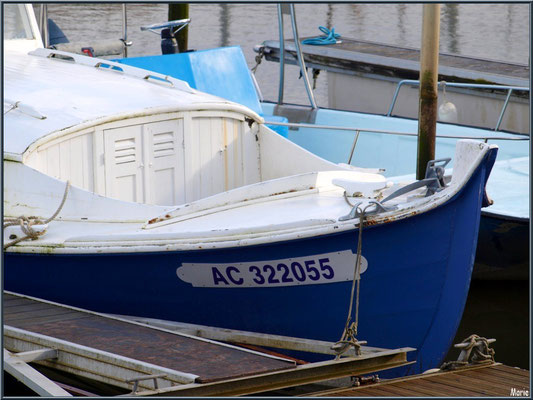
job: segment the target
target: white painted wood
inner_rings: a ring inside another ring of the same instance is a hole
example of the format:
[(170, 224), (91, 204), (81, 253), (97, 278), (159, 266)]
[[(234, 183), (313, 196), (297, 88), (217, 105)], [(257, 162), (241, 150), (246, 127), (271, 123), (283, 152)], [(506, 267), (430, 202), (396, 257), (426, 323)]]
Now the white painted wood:
[[(9, 326), (4, 324), (4, 346), (11, 351), (23, 352), (52, 347), (58, 349), (58, 358), (52, 362), (44, 360), (38, 361), (43, 365), (89, 378), (131, 390), (131, 386), (124, 381), (143, 375), (164, 374), (168, 376), (159, 382), (161, 387), (194, 382), (199, 376), (174, 370), (89, 347)], [(152, 382), (148, 381), (139, 384), (146, 389), (153, 388)]]
[[(62, 200), (65, 189), (66, 182), (58, 180), (18, 162), (4, 161), (3, 165), (5, 169), (4, 182), (4, 216), (34, 215), (46, 218), (50, 217), (57, 209)], [(173, 208), (125, 202), (96, 194), (71, 185), (65, 204), (54, 222), (61, 221), (98, 222), (96, 221), (119, 222), (121, 223), (113, 229), (108, 226), (107, 230), (127, 227), (124, 223), (129, 222), (136, 223), (135, 228), (146, 221)], [(53, 229), (49, 229), (47, 234), (41, 238), (46, 240), (54, 233)], [(90, 226), (77, 227), (78, 231), (90, 231)]]
[(61, 141), (48, 145), (33, 152), (27, 159), (27, 164), (50, 175), (62, 180), (69, 180), (72, 185), (88, 190), (93, 191), (95, 175), (92, 132), (79, 135), (73, 135)]
[(46, 149), (46, 174), (61, 180), (61, 173), (59, 151), (60, 150), (58, 146), (54, 146)]
[(117, 199), (126, 201), (144, 203), (144, 189), (145, 185), (143, 173), (145, 168), (142, 151), (143, 143), (142, 126), (136, 125), (104, 130), (106, 194), (106, 196)]
[[(101, 252), (117, 253), (122, 252), (161, 251), (163, 245), (166, 251), (226, 248), (252, 245), (312, 237), (350, 230), (357, 226), (358, 220), (338, 221), (339, 217), (347, 214), (351, 208), (345, 201), (343, 195), (344, 190), (331, 184), (333, 179), (365, 180), (365, 174), (354, 171), (324, 171), (292, 176), (241, 187), (174, 208), (161, 208), (112, 200), (73, 188), (60, 217), (74, 222), (51, 222), (47, 234), (37, 241), (22, 242), (8, 251), (41, 252), (63, 254)], [(443, 204), (456, 194), (471, 176), (491, 146), (477, 141), (458, 141), (455, 169), (450, 186), (430, 197), (407, 195), (390, 200), (398, 208), (371, 217), (373, 225), (408, 218), (414, 214), (426, 212)], [(14, 210), (24, 210), (24, 203), (40, 207), (48, 206), (50, 211), (43, 216), (51, 215), (59, 203), (64, 190), (64, 184), (15, 162), (5, 162), (7, 171), (4, 191), (6, 216)], [(100, 224), (87, 224), (79, 219), (80, 214), (98, 220), (108, 222)], [(382, 191), (385, 197), (399, 187), (393, 186)], [(144, 225), (137, 223), (142, 215), (152, 222)], [(361, 198), (364, 206), (372, 198)], [(132, 225), (112, 223), (131, 221)], [(370, 180), (374, 180), (375, 174), (367, 174)]]
[[(260, 162), (263, 181), (312, 171), (326, 171), (347, 170), (345, 168), (325, 160), (296, 145), (263, 125), (260, 125), (258, 135), (261, 157)], [(256, 137), (253, 137), (254, 142)], [(249, 143), (250, 146), (254, 143)]]
[(58, 351), (54, 349), (39, 349), (37, 350), (30, 351), (18, 353), (17, 352), (14, 356), (23, 361), (27, 363), (43, 360), (50, 359), (55, 359), (58, 355)]
[(94, 193), (104, 196), (106, 192), (105, 158), (105, 150), (104, 133), (102, 128), (98, 128), (94, 130), (92, 143), (94, 151), (93, 153), (94, 181)]
[[(270, 157), (278, 157), (273, 153), (264, 152), (260, 149), (257, 125), (251, 127), (246, 123), (241, 123), (239, 129), (240, 129), (241, 143), (241, 149), (243, 160), (243, 185), (248, 185), (268, 179), (269, 178), (265, 178), (261, 162), (262, 156), (263, 154), (265, 158)], [(283, 175), (284, 176), (293, 175), (288, 171), (288, 173)]]
[(184, 150), (182, 145), (183, 141), (183, 119), (175, 120), (149, 123), (143, 126), (145, 142), (146, 144), (145, 149), (147, 153), (147, 168), (145, 168), (148, 189), (146, 202), (150, 204), (167, 205), (175, 205), (185, 203), (184, 186), (184, 172), (183, 168)]
[[(121, 74), (67, 61), (47, 58), (49, 52), (29, 54), (13, 50), (5, 53), (4, 62), (4, 92), (7, 98), (15, 102), (24, 100), (24, 104), (37, 110), (47, 118), (39, 119), (15, 109), (7, 112), (4, 116), (4, 131), (18, 133), (5, 136), (4, 149), (8, 156), (17, 159), (36, 141), (43, 138), (47, 140), (89, 127), (113, 121), (119, 121), (132, 116), (148, 116), (167, 112), (207, 110), (230, 111), (246, 115), (257, 121), (263, 119), (247, 108), (213, 96), (195, 91), (187, 92), (175, 87), (160, 85), (145, 80), (136, 75)], [(91, 63), (106, 62), (95, 58)], [(57, 91), (60, 84), (62, 91)], [(87, 58), (79, 55), (79, 59)]]
[(3, 349), (4, 363), (4, 370), (35, 392), (41, 396), (47, 397), (52, 396), (72, 397), (69, 393), (30, 366), (25, 362), (5, 349)]

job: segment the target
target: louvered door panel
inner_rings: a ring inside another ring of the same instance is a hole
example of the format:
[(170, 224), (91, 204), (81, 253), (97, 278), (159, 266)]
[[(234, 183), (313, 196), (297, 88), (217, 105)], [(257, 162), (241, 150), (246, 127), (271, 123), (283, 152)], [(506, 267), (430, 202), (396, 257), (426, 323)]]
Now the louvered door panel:
[(144, 189), (144, 167), (142, 151), (143, 140), (142, 139), (142, 126), (129, 126), (120, 128), (104, 130), (105, 161), (105, 168), (106, 196), (122, 200), (142, 203), (145, 202)]
[(164, 205), (175, 205), (185, 203), (184, 185), (183, 152), (183, 119), (164, 121), (151, 123), (143, 125), (144, 133), (144, 137), (148, 146), (146, 147), (148, 163), (148, 177), (146, 198), (146, 202), (153, 204)]

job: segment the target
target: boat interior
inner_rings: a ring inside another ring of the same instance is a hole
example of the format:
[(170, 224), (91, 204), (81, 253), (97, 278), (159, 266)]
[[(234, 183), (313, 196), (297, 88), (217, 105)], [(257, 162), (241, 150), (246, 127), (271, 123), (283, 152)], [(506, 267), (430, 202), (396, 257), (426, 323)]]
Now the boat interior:
[[(169, 206), (187, 203), (240, 187), (268, 180), (315, 171), (347, 169), (315, 156), (240, 114), (227, 111), (187, 111), (127, 119), (96, 126), (48, 140), (30, 150), (25, 156), (25, 164), (59, 180), (70, 181), (72, 185), (98, 195), (129, 202)], [(385, 182), (382, 176), (353, 170), (349, 172), (352, 179), (364, 182)]]

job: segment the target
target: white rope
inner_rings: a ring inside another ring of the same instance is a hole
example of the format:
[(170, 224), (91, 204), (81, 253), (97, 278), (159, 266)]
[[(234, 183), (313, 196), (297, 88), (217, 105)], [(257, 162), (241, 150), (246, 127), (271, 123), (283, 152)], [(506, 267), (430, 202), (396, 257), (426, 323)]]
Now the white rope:
[(57, 209), (51, 217), (43, 221), (39, 217), (33, 216), (28, 217), (22, 216), (15, 218), (4, 218), (3, 230), (10, 226), (20, 226), (21, 230), (27, 236), (19, 237), (3, 246), (4, 250), (22, 241), (30, 239), (35, 240), (46, 233), (46, 229), (39, 231), (34, 230), (31, 226), (38, 225), (43, 225), (47, 224), (56, 218), (65, 204), (70, 186), (70, 182), (67, 181), (62, 201)]

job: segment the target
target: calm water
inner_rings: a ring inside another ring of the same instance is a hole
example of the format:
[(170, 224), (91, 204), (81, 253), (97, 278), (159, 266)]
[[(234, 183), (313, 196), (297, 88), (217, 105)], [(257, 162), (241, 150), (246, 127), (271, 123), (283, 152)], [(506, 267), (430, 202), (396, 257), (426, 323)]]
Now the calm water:
[[(444, 4), (441, 9), (441, 51), (488, 59), (503, 60), (525, 64), (529, 63), (529, 4)], [(529, 368), (529, 333), (528, 284), (512, 282), (486, 283), (473, 282), (465, 312), (456, 342), (474, 333), (498, 339), (495, 360), (524, 368)], [(319, 35), (318, 26), (335, 27), (336, 32), (347, 37), (416, 48), (420, 47), (422, 5), (411, 4), (321, 4), (305, 5), (297, 4), (296, 8), (300, 37)], [(198, 50), (221, 46), (241, 45), (249, 66), (255, 66), (253, 47), (265, 40), (278, 38), (277, 7), (272, 4), (193, 4), (190, 8), (189, 48)], [(121, 16), (121, 4), (50, 4), (49, 15), (64, 31), (71, 41), (87, 41), (122, 37)], [(128, 37), (134, 44), (129, 50), (129, 56), (160, 54), (160, 40), (156, 34), (140, 31), (140, 26), (166, 21), (168, 6), (163, 4), (131, 4), (127, 6), (128, 20)], [(264, 61), (257, 70), (257, 78), (266, 99), (273, 100), (277, 98), (278, 64)], [(306, 103), (307, 99), (297, 67), (287, 66), (285, 102)], [(325, 76), (320, 76), (315, 95), (320, 106), (327, 106), (327, 90)], [(291, 36), (290, 24), (286, 18), (286, 38)], [(456, 358), (459, 352), (451, 351), (451, 357)]]
[[(529, 60), (529, 4), (444, 4), (441, 8), (441, 28), (440, 51), (527, 64)], [(416, 48), (420, 48), (422, 4), (299, 4), (295, 6), (300, 37), (319, 35), (318, 26), (334, 27), (336, 32), (350, 38), (379, 42)], [(278, 38), (277, 9), (276, 4), (191, 4), (190, 9), (189, 48), (198, 50), (221, 46), (241, 45), (250, 68), (255, 65), (253, 46), (266, 40)], [(50, 17), (62, 28), (71, 41), (122, 38), (121, 4), (50, 4), (48, 8)], [(160, 41), (156, 34), (140, 31), (140, 26), (167, 21), (167, 4), (129, 4), (127, 8), (128, 22), (128, 38), (134, 42), (129, 51), (129, 56), (136, 56), (160, 54)], [(278, 64), (264, 61), (257, 70), (257, 79), (266, 100), (277, 100)], [(287, 66), (285, 102), (306, 103), (307, 99), (302, 80), (298, 80), (299, 70), (296, 66)], [(325, 73), (318, 78), (316, 93), (318, 106), (327, 107), (327, 91)], [(288, 15), (285, 24), (285, 38), (293, 37)]]

